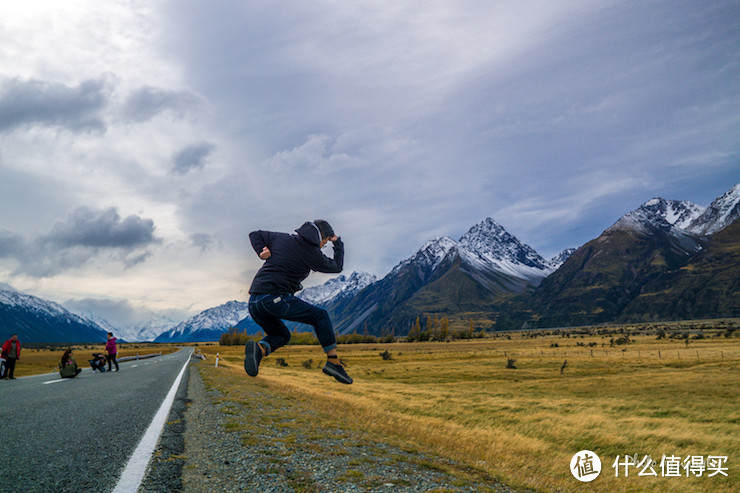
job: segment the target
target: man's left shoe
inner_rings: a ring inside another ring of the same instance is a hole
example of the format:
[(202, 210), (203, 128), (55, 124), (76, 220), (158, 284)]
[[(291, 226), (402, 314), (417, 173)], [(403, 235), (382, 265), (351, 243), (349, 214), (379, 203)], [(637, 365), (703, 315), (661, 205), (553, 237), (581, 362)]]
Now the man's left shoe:
[(349, 377), (341, 364), (335, 364), (328, 360), (322, 370), (326, 374), (332, 376), (341, 383), (348, 384), (353, 384), (353, 378)]

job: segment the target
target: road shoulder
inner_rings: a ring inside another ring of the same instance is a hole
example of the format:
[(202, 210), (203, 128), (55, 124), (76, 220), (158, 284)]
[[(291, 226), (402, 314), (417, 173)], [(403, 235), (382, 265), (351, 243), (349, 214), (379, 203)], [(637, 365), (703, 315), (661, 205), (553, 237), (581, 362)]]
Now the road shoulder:
[(457, 473), (462, 470), (451, 461), (421, 453), (413, 447), (392, 446), (354, 427), (345, 427), (305, 403), (260, 384), (258, 379), (246, 381), (238, 387), (223, 387), (223, 392), (203, 380), (197, 364), (191, 371), (188, 396), (190, 403), (185, 414), (185, 451), (186, 463), (182, 470), (182, 489), (187, 492), (223, 491), (298, 492), (379, 491), (410, 492), (442, 491), (477, 492), (481, 491), (512, 492), (504, 485)]

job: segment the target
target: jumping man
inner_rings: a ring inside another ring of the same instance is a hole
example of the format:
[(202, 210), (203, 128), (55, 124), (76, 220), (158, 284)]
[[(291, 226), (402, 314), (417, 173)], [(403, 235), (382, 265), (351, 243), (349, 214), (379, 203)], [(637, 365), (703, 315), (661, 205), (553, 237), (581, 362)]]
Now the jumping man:
[[(250, 289), (249, 312), (253, 320), (262, 327), (266, 335), (260, 342), (249, 340), (245, 346), (245, 369), (248, 375), (256, 377), (261, 359), (288, 343), (291, 334), (282, 320), (302, 322), (313, 326), (319, 341), (327, 355), (327, 361), (322, 371), (342, 383), (351, 384), (353, 380), (346, 373), (337, 354), (337, 346), (332, 324), (326, 311), (295, 297), (294, 293), (302, 289), (301, 282), (313, 271), (328, 273), (340, 273), (343, 268), (344, 246), (340, 238), (336, 236), (329, 223), (323, 220), (304, 223), (297, 231), (295, 235), (261, 230), (249, 233), (250, 241), (256, 253), (265, 262), (255, 276)], [(330, 240), (333, 244), (333, 259), (324, 255), (320, 249)]]

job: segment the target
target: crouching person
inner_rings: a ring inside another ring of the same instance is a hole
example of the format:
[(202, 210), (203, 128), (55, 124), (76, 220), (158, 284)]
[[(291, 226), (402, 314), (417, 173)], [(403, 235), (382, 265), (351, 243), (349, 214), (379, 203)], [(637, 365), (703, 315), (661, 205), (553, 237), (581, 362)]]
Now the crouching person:
[(105, 366), (106, 360), (105, 356), (100, 353), (93, 353), (93, 359), (89, 360), (89, 362), (94, 373), (98, 371), (101, 372), (105, 372)]
[(83, 370), (78, 367), (76, 360), (72, 356), (72, 349), (70, 348), (65, 351), (58, 366), (60, 371), (60, 376), (63, 378), (74, 378)]

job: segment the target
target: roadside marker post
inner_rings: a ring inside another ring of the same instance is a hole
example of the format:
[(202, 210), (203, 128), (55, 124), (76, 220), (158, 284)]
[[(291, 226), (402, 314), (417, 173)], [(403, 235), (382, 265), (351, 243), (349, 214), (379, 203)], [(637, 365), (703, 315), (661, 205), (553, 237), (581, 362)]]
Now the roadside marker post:
[(218, 352), (216, 358), (215, 363), (215, 367), (218, 367), (219, 355), (219, 354)]

